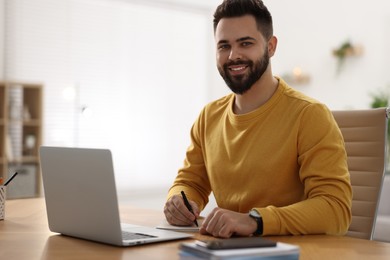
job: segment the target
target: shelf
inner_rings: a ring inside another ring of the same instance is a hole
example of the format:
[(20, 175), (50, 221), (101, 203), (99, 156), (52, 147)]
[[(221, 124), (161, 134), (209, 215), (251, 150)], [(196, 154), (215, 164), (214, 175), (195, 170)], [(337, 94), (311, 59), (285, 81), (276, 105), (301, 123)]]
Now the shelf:
[(41, 120), (33, 119), (32, 120), (24, 121), (23, 120), (23, 125), (28, 126), (41, 126), (42, 123)]
[(24, 156), (20, 158), (13, 158), (13, 159), (8, 161), (8, 164), (12, 164), (29, 163), (38, 163), (39, 161), (39, 157), (37, 156)]
[[(42, 107), (43, 97), (42, 93), (43, 85), (38, 83), (0, 81), (0, 174), (0, 178), (7, 178), (11, 168), (20, 169), (29, 169), (30, 175), (24, 178), (30, 181), (25, 183), (21, 176), (15, 181), (20, 181), (20, 186), (16, 190), (21, 191), (30, 189), (33, 184), (33, 188), (41, 186), (40, 167), (40, 163), (38, 154), (40, 146), (42, 142)], [(39, 187), (37, 192), (31, 193), (31, 196), (40, 195)]]
[[(42, 121), (37, 119), (25, 120), (10, 119), (8, 122), (11, 125), (15, 125), (32, 126), (40, 126), (42, 125)], [(1, 119), (0, 122), (1, 124)]]

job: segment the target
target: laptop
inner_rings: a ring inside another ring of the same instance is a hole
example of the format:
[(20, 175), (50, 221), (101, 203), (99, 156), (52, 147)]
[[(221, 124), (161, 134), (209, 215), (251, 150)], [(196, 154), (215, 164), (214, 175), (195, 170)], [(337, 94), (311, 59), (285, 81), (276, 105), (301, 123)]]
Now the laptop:
[(49, 226), (50, 231), (73, 237), (119, 246), (129, 246), (188, 238), (193, 235), (187, 233), (170, 231), (130, 224), (121, 223), (119, 212), (112, 157), (110, 150), (106, 149), (73, 148), (40, 146), (40, 155), (43, 185)]

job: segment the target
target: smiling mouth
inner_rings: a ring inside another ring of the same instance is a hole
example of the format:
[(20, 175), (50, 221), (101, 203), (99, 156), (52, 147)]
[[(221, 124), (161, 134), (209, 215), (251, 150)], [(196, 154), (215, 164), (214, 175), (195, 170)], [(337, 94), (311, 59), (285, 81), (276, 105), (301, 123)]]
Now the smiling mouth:
[(248, 66), (246, 65), (237, 65), (233, 66), (229, 66), (229, 70), (235, 72), (237, 72), (245, 70)]

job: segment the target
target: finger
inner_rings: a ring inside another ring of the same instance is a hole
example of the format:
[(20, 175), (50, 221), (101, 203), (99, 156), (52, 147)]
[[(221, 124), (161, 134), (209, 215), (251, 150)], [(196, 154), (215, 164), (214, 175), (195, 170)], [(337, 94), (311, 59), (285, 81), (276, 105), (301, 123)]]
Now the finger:
[[(192, 223), (196, 218), (196, 217), (187, 207), (184, 202), (184, 201), (181, 196), (177, 196), (173, 202), (175, 205), (175, 206), (180, 212), (185, 219), (186, 220), (190, 223)], [(192, 203), (196, 209), (198, 208), (196, 204), (197, 203), (192, 202)]]
[(221, 238), (230, 238), (234, 233), (228, 223), (225, 223), (221, 226), (223, 227), (218, 228), (217, 236)]
[(202, 234), (210, 234), (215, 237), (226, 238), (227, 238), (231, 237), (234, 233), (233, 226), (229, 217), (229, 212), (225, 210), (219, 208), (215, 208), (206, 219), (203, 226), (201, 227), (200, 232)]
[(220, 212), (220, 215), (218, 225), (218, 237), (224, 238), (228, 238), (235, 234), (235, 230), (237, 219), (237, 217), (239, 217), (236, 212), (233, 212), (225, 210)]
[(199, 230), (199, 233), (203, 235), (209, 235), (209, 234), (206, 229), (202, 226), (201, 226)]
[(177, 225), (192, 225), (192, 223), (195, 218), (192, 213), (190, 213), (184, 204), (181, 197), (174, 195), (166, 204), (164, 210), (167, 220), (170, 224)]
[(203, 227), (206, 231), (208, 233), (214, 236), (218, 236), (218, 223), (220, 218), (221, 210), (222, 209), (216, 208), (212, 210), (212, 212), (208, 215), (207, 219), (204, 224)]
[(168, 222), (168, 223), (176, 225), (181, 223), (183, 221), (181, 220), (180, 219), (180, 213), (173, 202), (174, 200), (173, 196), (171, 199), (167, 201), (164, 207), (164, 213)]
[(202, 229), (205, 230), (206, 230), (206, 228), (208, 225), (214, 214), (215, 208), (205, 217), (205, 218), (202, 223), (201, 231)]
[(200, 234), (207, 235), (209, 234), (206, 229), (206, 228), (208, 224), (210, 215), (209, 215), (203, 220), (202, 225), (201, 225), (199, 230)]
[(184, 225), (189, 223), (190, 222), (186, 216), (186, 209), (184, 205), (184, 203), (182, 203), (182, 199), (178, 196), (173, 196), (169, 203), (168, 208), (169, 213), (174, 220), (175, 223), (177, 224)]
[(195, 202), (190, 200), (189, 203), (190, 203), (193, 210), (193, 212), (196, 218), (198, 218), (200, 214), (200, 211), (198, 206)]

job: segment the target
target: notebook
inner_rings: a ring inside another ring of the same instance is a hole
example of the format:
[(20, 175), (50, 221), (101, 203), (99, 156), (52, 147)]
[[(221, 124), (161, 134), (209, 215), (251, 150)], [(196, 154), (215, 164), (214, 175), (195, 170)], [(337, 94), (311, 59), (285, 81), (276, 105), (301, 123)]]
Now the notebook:
[(49, 226), (50, 231), (73, 237), (120, 246), (128, 246), (187, 238), (193, 236), (182, 232), (170, 231), (130, 224), (122, 224), (120, 220), (112, 157), (110, 150), (106, 149), (96, 149), (40, 146), (40, 155), (43, 185)]

